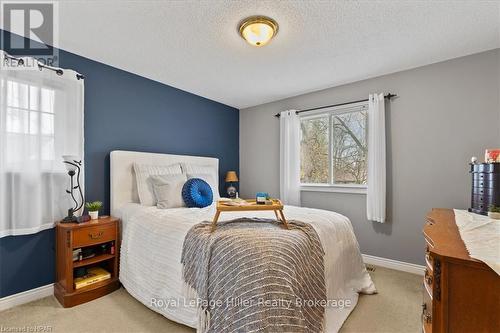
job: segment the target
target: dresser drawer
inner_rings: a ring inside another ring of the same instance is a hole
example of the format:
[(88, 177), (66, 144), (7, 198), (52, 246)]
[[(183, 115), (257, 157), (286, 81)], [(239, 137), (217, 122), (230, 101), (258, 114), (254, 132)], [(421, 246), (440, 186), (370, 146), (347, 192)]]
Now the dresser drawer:
[(421, 316), (423, 332), (429, 333), (432, 332), (432, 319), (433, 312), (432, 299), (425, 288), (425, 281), (424, 284), (423, 297), (422, 308), (422, 312)]
[(475, 181), (479, 181), (483, 180), (487, 182), (498, 182), (500, 179), (500, 174), (492, 173), (474, 173), (473, 176), (473, 180)]
[(498, 181), (482, 180), (477, 179), (479, 180), (474, 179), (472, 184), (474, 188), (475, 187), (492, 188), (494, 188), (498, 186)]
[(426, 245), (425, 258), (427, 269), (429, 269), (431, 271), (433, 271), (433, 265), (434, 261), (432, 255), (430, 254), (430, 250), (431, 246), (428, 244)]
[(426, 267), (424, 274), (424, 284), (425, 288), (431, 296), (432, 294), (433, 296), (433, 285), (434, 281), (433, 270), (428, 267)]
[(470, 164), (471, 167), (470, 172), (473, 173), (500, 173), (500, 163), (479, 163), (477, 164)]
[(477, 187), (473, 187), (472, 189), (472, 193), (475, 195), (485, 195), (489, 196), (494, 197), (497, 199), (500, 199), (500, 186), (499, 184), (498, 188), (493, 188)]
[(471, 207), (473, 211), (482, 211), (487, 212), (488, 205), (487, 203), (474, 201), (472, 203), (472, 207)]
[(82, 228), (73, 231), (73, 248), (88, 246), (106, 242), (111, 241), (116, 239), (116, 228), (114, 224), (109, 224), (111, 225), (106, 225), (90, 227)]
[(474, 195), (472, 198), (472, 205), (477, 207), (481, 205), (484, 205), (486, 208), (491, 204), (497, 205), (500, 204), (499, 200), (496, 198), (491, 196), (485, 195)]

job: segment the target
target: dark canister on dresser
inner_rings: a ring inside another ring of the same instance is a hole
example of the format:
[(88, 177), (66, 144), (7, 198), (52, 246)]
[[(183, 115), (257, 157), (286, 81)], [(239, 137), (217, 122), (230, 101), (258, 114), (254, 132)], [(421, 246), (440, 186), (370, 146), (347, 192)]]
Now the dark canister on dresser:
[(491, 205), (500, 206), (500, 163), (470, 163), (470, 172), (472, 180), (471, 195), (471, 207), (468, 211), (479, 214), (487, 215), (489, 206)]

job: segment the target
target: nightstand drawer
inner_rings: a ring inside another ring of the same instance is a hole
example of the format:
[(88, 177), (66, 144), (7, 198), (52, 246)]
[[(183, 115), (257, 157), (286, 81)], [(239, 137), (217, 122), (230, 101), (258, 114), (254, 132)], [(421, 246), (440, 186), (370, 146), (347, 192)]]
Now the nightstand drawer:
[(106, 242), (111, 241), (116, 239), (116, 228), (114, 224), (104, 225), (91, 227), (81, 228), (73, 231), (73, 248), (88, 246), (92, 245)]

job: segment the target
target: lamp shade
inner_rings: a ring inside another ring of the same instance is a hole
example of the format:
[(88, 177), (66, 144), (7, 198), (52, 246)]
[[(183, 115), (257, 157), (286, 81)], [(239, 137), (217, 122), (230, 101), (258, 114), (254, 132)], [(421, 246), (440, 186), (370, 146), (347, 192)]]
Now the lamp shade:
[(238, 182), (238, 178), (236, 172), (237, 171), (228, 171), (226, 175), (225, 182)]
[(67, 171), (75, 171), (77, 168), (76, 164), (75, 166), (75, 161), (79, 161), (80, 160), (78, 156), (74, 155), (62, 155), (64, 162), (70, 162), (65, 164)]

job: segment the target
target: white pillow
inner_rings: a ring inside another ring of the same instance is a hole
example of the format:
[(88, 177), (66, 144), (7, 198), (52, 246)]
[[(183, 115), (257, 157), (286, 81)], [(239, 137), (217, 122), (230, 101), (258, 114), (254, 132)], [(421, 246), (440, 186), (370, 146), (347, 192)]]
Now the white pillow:
[(153, 191), (157, 205), (159, 209), (175, 208), (184, 207), (185, 205), (182, 196), (182, 189), (187, 179), (185, 174), (179, 175), (167, 175), (149, 176), (152, 183)]
[(193, 165), (194, 168), (189, 168), (191, 169), (184, 168), (185, 165), (183, 165), (184, 170), (186, 172), (188, 179), (194, 178), (198, 178), (202, 179), (207, 182), (211, 189), (214, 196), (214, 201), (219, 200), (220, 197), (219, 192), (219, 185), (217, 181), (219, 179), (216, 175), (215, 168), (205, 166), (201, 166)]
[(150, 177), (150, 176), (163, 175), (182, 175), (182, 169), (180, 164), (175, 164), (166, 166), (164, 165), (150, 165), (140, 164), (134, 163), (134, 169), (136, 176), (138, 194), (141, 205), (150, 206), (156, 205), (156, 201), (154, 196), (152, 183)]

